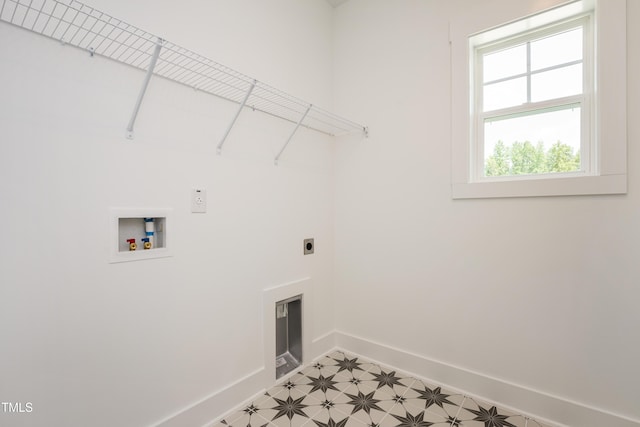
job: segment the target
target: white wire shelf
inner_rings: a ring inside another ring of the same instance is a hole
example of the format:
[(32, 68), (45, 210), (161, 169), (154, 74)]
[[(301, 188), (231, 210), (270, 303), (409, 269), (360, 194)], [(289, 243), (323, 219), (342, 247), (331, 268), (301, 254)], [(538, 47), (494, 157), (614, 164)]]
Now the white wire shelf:
[[(280, 118), (304, 127), (333, 136), (358, 133), (368, 134), (366, 127), (327, 111), (187, 49), (179, 46), (75, 0), (0, 0), (0, 20), (85, 50), (92, 55), (100, 55), (148, 72), (148, 76), (132, 118), (133, 122), (150, 76), (156, 75), (241, 105), (238, 113), (246, 107)], [(224, 143), (225, 135), (218, 148)], [(235, 121), (235, 117), (227, 133)]]

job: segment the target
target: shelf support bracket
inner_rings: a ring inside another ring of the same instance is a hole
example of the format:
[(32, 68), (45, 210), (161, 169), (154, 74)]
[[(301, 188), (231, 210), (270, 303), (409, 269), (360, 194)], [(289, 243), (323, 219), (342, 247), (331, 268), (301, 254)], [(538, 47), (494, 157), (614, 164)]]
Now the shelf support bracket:
[(133, 139), (134, 135), (134, 128), (135, 122), (148, 86), (157, 62), (164, 40), (158, 37), (144, 81), (141, 90), (139, 94), (131, 117), (129, 123), (127, 127), (127, 139)]
[(258, 81), (254, 80), (253, 81), (246, 94), (235, 115), (228, 127), (223, 137), (219, 143), (217, 147), (217, 154), (220, 155), (224, 144), (228, 136), (240, 114), (247, 102), (257, 82)]
[(303, 115), (297, 123), (295, 127), (286, 142), (277, 155), (274, 160), (274, 164), (277, 166), (280, 157), (297, 131), (300, 126), (306, 117), (312, 107), (312, 104), (310, 104)]

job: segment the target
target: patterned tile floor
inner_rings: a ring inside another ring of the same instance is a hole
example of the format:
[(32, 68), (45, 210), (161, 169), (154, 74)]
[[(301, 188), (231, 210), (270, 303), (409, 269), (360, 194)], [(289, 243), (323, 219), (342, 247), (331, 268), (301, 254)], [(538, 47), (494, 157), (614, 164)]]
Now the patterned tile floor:
[(532, 419), (502, 409), (459, 393), (449, 392), (436, 385), (432, 385), (354, 356), (340, 352), (333, 352), (297, 373), (284, 382), (276, 386), (244, 408), (226, 417), (213, 427), (430, 427), (548, 427)]

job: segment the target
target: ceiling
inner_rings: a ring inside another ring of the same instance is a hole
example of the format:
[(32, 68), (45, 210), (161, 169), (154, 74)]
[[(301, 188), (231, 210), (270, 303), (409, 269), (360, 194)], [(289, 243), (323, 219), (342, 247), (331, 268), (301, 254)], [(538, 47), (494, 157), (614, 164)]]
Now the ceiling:
[(336, 7), (344, 3), (349, 0), (328, 0), (326, 1), (334, 7)]

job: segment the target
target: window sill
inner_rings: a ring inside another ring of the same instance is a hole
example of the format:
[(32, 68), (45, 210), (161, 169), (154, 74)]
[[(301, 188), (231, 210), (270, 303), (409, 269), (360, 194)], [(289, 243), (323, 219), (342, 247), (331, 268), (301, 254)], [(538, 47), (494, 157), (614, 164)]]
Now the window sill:
[(452, 183), (452, 199), (499, 198), (582, 195), (627, 194), (627, 179), (626, 174), (616, 174), (614, 175), (586, 176), (567, 178), (557, 178), (493, 182), (457, 183)]

